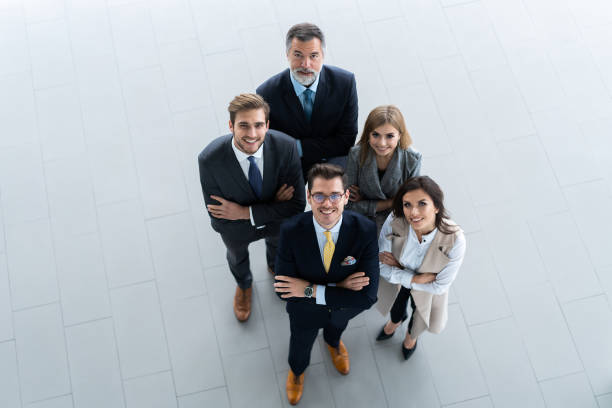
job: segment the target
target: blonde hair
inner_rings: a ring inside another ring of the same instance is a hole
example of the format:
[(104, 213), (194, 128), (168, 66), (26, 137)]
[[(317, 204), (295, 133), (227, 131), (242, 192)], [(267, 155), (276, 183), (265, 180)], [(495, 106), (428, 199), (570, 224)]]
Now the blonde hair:
[(234, 97), (232, 101), (230, 102), (228, 107), (228, 111), (230, 115), (230, 120), (233, 126), (235, 120), (236, 114), (242, 111), (262, 109), (264, 110), (266, 123), (269, 118), (270, 109), (269, 105), (265, 101), (260, 95), (248, 93), (244, 93)]
[(383, 105), (375, 108), (370, 112), (365, 122), (361, 136), (358, 142), (361, 148), (360, 155), (360, 164), (363, 165), (371, 149), (369, 142), (370, 133), (376, 128), (388, 123), (398, 131), (399, 135), (399, 145), (402, 149), (406, 149), (412, 144), (412, 140), (406, 128), (404, 118), (400, 110), (395, 105)]

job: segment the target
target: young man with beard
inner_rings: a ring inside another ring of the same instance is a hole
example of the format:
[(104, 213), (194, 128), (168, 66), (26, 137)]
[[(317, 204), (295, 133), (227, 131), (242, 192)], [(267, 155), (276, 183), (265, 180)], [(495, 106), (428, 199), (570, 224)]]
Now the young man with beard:
[(255, 240), (265, 239), (268, 270), (273, 273), (280, 225), (283, 220), (303, 211), (305, 206), (305, 190), (299, 158), (294, 141), (283, 133), (269, 129), (269, 105), (257, 94), (240, 94), (231, 101), (228, 108), (230, 114), (229, 127), (231, 133), (214, 139), (198, 156), (200, 179), (205, 203), (210, 216), (212, 228), (220, 234), (227, 250), (226, 254), (229, 267), (237, 283), (234, 299), (234, 313), (239, 321), (245, 321), (249, 318), (251, 310), (252, 275), (249, 264), (248, 245)]
[(316, 25), (309, 23), (301, 23), (290, 28), (286, 37), (286, 53), (290, 68), (270, 78), (258, 87), (256, 91), (271, 105), (270, 125), (272, 129), (279, 130), (297, 139), (298, 151), (302, 160), (302, 166), (305, 173), (314, 163), (329, 162), (345, 167), (347, 156), (350, 148), (354, 145), (358, 128), (358, 101), (354, 74), (343, 69), (323, 64), (325, 48), (325, 39), (323, 33)]
[(288, 359), (290, 367), (286, 384), (287, 398), (292, 405), (298, 404), (303, 392), (304, 372), (309, 364), (311, 350), (320, 328), (323, 328), (323, 336), (335, 367), (341, 374), (348, 375), (350, 367), (348, 352), (340, 337), (351, 319), (374, 304), (377, 299), (379, 268), (377, 236), (374, 222), (359, 214), (344, 210), (349, 194), (346, 177), (340, 167), (329, 164), (316, 164), (308, 171), (308, 187), (307, 198), (313, 210), (295, 216), (285, 222), (281, 228), (276, 263), (275, 290), (282, 299), (287, 300), (286, 309), (289, 315), (291, 333)]

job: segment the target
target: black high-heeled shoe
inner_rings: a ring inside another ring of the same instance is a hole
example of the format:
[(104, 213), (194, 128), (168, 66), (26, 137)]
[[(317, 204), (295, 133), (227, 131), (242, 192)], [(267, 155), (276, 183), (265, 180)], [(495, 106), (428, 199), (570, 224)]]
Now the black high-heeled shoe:
[[(381, 329), (379, 333), (376, 338), (376, 341), (383, 341), (388, 339), (392, 337), (393, 336), (395, 331), (390, 334), (385, 333), (384, 329), (386, 325), (386, 322)], [(406, 314), (402, 317), (401, 322), (404, 322), (407, 318), (407, 314)]]
[(405, 360), (409, 359), (416, 349), (417, 347), (417, 342), (415, 342), (415, 346), (410, 349), (404, 347), (404, 343), (402, 341), (402, 352), (404, 359)]

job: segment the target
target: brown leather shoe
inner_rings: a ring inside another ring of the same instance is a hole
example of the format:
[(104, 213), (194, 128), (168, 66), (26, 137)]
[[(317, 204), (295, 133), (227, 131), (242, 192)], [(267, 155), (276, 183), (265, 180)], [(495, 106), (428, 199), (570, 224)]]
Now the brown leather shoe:
[(296, 405), (300, 400), (302, 396), (303, 392), (304, 377), (304, 373), (298, 376), (297, 377), (290, 368), (288, 375), (286, 383), (286, 388), (287, 396), (288, 400), (291, 405)]
[(350, 364), (348, 352), (345, 346), (341, 340), (340, 340), (338, 348), (331, 347), (329, 344), (326, 344), (329, 350), (333, 363), (335, 367), (341, 374), (345, 375), (349, 373), (350, 368)]
[(246, 321), (249, 317), (251, 312), (251, 306), (252, 288), (244, 289), (237, 287), (234, 298), (234, 302), (233, 306), (235, 315), (238, 320), (242, 322)]

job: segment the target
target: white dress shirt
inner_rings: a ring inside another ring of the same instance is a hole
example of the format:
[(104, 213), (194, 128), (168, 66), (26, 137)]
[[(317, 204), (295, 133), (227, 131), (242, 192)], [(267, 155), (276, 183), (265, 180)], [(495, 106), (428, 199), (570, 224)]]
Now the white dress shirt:
[[(335, 246), (339, 236), (339, 232), (342, 222), (342, 214), (337, 223), (330, 229), (326, 229), (321, 226), (316, 220), (313, 215), (313, 222), (322, 261), (323, 261), (324, 255), (323, 253), (325, 245), (327, 242), (327, 238), (324, 233), (326, 231), (331, 231), (331, 238)], [(322, 305), (326, 305), (325, 298), (325, 285), (316, 285), (316, 303)], [(329, 282), (328, 286), (337, 286), (334, 284)]]
[[(231, 145), (237, 160), (248, 182), (249, 177), (248, 175), (249, 171), (250, 163), (248, 159), (251, 156), (255, 157), (255, 162), (256, 162), (260, 172), (263, 180), (263, 161), (264, 163), (263, 154), (263, 142), (257, 151), (251, 155), (249, 155), (243, 152), (236, 147), (232, 138)], [(256, 225), (253, 217), (252, 210), (251, 206), (249, 206), (249, 211), (251, 224), (254, 226)], [(263, 228), (266, 226), (259, 226), (258, 228)]]
[[(466, 244), (464, 235), (460, 233), (448, 254), (450, 261), (436, 276), (436, 278), (433, 282), (425, 284), (412, 283), (412, 279), (420, 266), (430, 245), (438, 231), (436, 228), (428, 234), (422, 236), (422, 242), (419, 241), (413, 228), (410, 226), (409, 231), (409, 235), (405, 241), (400, 258), (398, 262), (404, 266), (404, 269), (379, 263), (381, 276), (391, 283), (396, 284), (400, 284), (409, 289), (413, 289), (428, 292), (434, 294), (441, 294), (447, 291), (454, 280), (462, 263), (465, 254)], [(379, 252), (392, 252), (391, 240), (387, 239), (387, 235), (392, 233), (391, 223), (394, 218), (393, 213), (390, 213), (382, 227), (379, 237)]]

